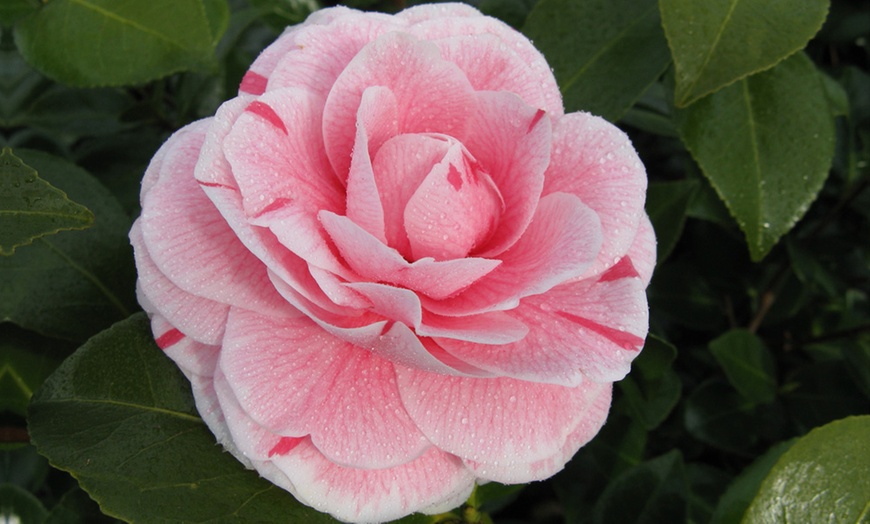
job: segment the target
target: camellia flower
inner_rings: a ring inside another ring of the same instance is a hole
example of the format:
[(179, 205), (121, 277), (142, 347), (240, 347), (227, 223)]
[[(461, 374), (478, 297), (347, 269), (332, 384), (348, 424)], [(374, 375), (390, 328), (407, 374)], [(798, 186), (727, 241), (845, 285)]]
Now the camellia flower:
[(624, 134), (604, 120), (584, 113), (565, 114), (557, 86), (544, 57), (520, 33), (464, 4), (418, 6), (392, 16), (337, 7), (316, 12), (303, 24), (290, 28), (262, 53), (245, 76), (238, 96), (222, 105), (215, 116), (183, 127), (157, 152), (142, 180), (142, 213), (131, 232), (139, 274), (139, 299), (151, 318), (157, 343), (189, 377), (200, 413), (221, 444), (241, 461), (309, 505), (347, 521), (385, 521), (418, 511), (439, 513), (463, 502), (477, 482), (523, 483), (553, 475), (601, 428), (610, 405), (612, 383), (624, 376), (643, 345), (649, 324), (645, 292), (654, 264), (655, 239), (644, 209), (646, 172)]

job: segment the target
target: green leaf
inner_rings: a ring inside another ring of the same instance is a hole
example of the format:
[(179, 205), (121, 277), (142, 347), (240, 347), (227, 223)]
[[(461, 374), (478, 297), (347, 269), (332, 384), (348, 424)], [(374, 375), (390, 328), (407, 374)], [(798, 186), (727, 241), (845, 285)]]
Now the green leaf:
[(4, 0), (0, 5), (0, 27), (10, 26), (18, 19), (30, 13), (39, 7), (39, 0)]
[(742, 329), (735, 329), (725, 333), (709, 343), (709, 349), (724, 371), (730, 382), (744, 398), (754, 403), (767, 403), (773, 401), (777, 392), (777, 380), (774, 358), (761, 339), (754, 334)]
[(685, 522), (686, 503), (685, 499), (686, 485), (685, 471), (682, 456), (679, 451), (675, 450), (646, 462), (624, 473), (608, 485), (596, 504), (593, 519), (593, 523), (652, 524), (667, 522)]
[(776, 444), (758, 458), (738, 475), (722, 495), (710, 520), (710, 524), (739, 524), (743, 516), (762, 483), (776, 462), (794, 443), (798, 439), (792, 439), (787, 441)]
[(61, 366), (34, 396), (29, 412), (30, 434), (39, 451), (48, 457), (53, 465), (72, 474), (107, 514), (129, 521), (142, 522), (298, 522), (323, 523), (336, 521), (297, 502), (290, 494), (262, 479), (216, 445), (214, 437), (197, 414), (187, 380), (173, 363), (154, 344), (147, 316), (138, 314), (93, 337)]
[(664, 71), (671, 60), (661, 27), (655, 0), (541, 0), (528, 16), (523, 31), (546, 56), (559, 84), (567, 111), (584, 110), (615, 122)]
[(7, 523), (40, 523), (45, 519), (47, 512), (45, 508), (42, 504), (35, 496), (19, 487), (11, 484), (0, 484), (0, 522)]
[(52, 350), (47, 342), (33, 336), (28, 337), (26, 333), (8, 324), (0, 324), (0, 412), (7, 411), (23, 416), (33, 393), (60, 363), (62, 359), (58, 352)]
[(3, 148), (0, 158), (0, 255), (12, 255), (17, 247), (30, 244), (34, 239), (66, 230), (85, 229), (94, 224), (94, 214), (85, 207), (70, 200), (66, 194), (40, 178), (36, 171), (15, 156), (10, 148)]
[(62, 159), (34, 151), (18, 150), (17, 154), (40, 173), (41, 177), (93, 211), (96, 216), (94, 227), (84, 231), (67, 231), (39, 239), (30, 245), (20, 247), (12, 257), (0, 257), (0, 321), (8, 321), (47, 336), (80, 342), (135, 310), (135, 268), (127, 235), (131, 221), (111, 194), (87, 173)]
[(648, 431), (659, 426), (675, 407), (681, 395), (681, 382), (671, 365), (678, 354), (676, 348), (667, 342), (654, 336), (649, 336), (640, 355), (633, 363), (632, 373), (617, 384), (623, 393), (623, 401), (627, 406), (627, 412)]
[(137, 84), (183, 70), (206, 66), (214, 60), (214, 49), (226, 26), (229, 14), (226, 0), (151, 0), (147, 2), (132, 0), (52, 0), (36, 12), (19, 21), (14, 30), (15, 43), (26, 60), (52, 79), (66, 84), (84, 87)]
[(801, 52), (770, 70), (740, 81), (676, 113), (678, 128), (683, 141), (744, 232), (753, 261), (761, 260), (804, 214), (817, 195), (828, 175), (834, 152), (834, 126), (826, 95), (814, 65)]
[(815, 429), (799, 440), (779, 459), (766, 478), (743, 519), (744, 523), (758, 524), (792, 522), (829, 522), (862, 524), (870, 521), (870, 426), (870, 415), (839, 420)]
[(63, 495), (58, 504), (53, 507), (47, 516), (43, 524), (91, 524), (112, 523), (117, 521), (105, 515), (99, 510), (99, 506), (82, 490), (78, 488), (74, 488)]
[(758, 441), (765, 419), (762, 413), (757, 410), (753, 404), (740, 396), (728, 385), (715, 379), (710, 379), (702, 384), (689, 395), (686, 401), (684, 416), (684, 425), (689, 434), (700, 441), (717, 448), (736, 453), (744, 452)]
[(653, 224), (655, 230), (657, 243), (657, 266), (663, 262), (674, 248), (682, 233), (689, 205), (700, 184), (695, 180), (679, 180), (681, 181), (657, 182), (650, 183), (647, 191), (646, 210)]
[(675, 64), (676, 74), (675, 102), (678, 107), (688, 106), (700, 98), (752, 74), (768, 69), (804, 47), (821, 27), (827, 14), (829, 0), (706, 0), (702, 2), (695, 0), (659, 0), (662, 21)]

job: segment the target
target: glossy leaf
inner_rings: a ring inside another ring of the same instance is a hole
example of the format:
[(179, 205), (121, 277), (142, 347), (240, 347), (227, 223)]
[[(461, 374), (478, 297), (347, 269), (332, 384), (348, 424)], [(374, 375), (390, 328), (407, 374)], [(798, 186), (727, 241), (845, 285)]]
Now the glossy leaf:
[(36, 170), (25, 164), (13, 154), (11, 148), (4, 148), (0, 154), (0, 255), (12, 255), (17, 247), (30, 244), (34, 239), (66, 230), (86, 229), (94, 224), (94, 214), (85, 207), (69, 199), (66, 194), (40, 178)]
[(677, 404), (681, 393), (681, 381), (672, 368), (672, 364), (677, 354), (676, 347), (654, 336), (649, 336), (640, 355), (633, 363), (632, 373), (617, 384), (623, 393), (623, 401), (627, 407), (627, 412), (647, 430), (652, 430), (661, 424)]
[(779, 458), (793, 445), (796, 439), (792, 439), (773, 446), (742, 471), (722, 495), (710, 520), (710, 524), (739, 524), (763, 481)]
[(662, 263), (674, 248), (682, 233), (689, 205), (699, 185), (696, 180), (681, 180), (679, 181), (657, 182), (649, 184), (647, 193), (646, 210), (653, 224), (656, 233), (657, 247), (657, 265)]
[(757, 524), (789, 522), (812, 522), (865, 523), (870, 515), (870, 452), (870, 415), (843, 419), (815, 429), (800, 439), (782, 455), (765, 479), (758, 493), (746, 513), (743, 522)]
[(225, 522), (335, 522), (328, 517), (300, 504), (288, 493), (262, 479), (216, 445), (214, 437), (197, 414), (187, 380), (154, 343), (147, 316), (138, 314), (93, 337), (61, 366), (35, 395), (29, 411), (31, 436), (38, 449), (56, 466), (73, 474), (106, 513), (128, 521), (145, 522), (202, 522), (211, 520)]
[(12, 257), (0, 257), (0, 321), (9, 321), (44, 335), (80, 342), (116, 321), (127, 316), (136, 309), (134, 293), (135, 272), (127, 234), (131, 220), (111, 194), (87, 173), (62, 159), (35, 151), (17, 150), (17, 154), (40, 173), (41, 177), (93, 211), (97, 218), (93, 227), (84, 231), (66, 231), (36, 240), (33, 244), (18, 248)]
[(48, 76), (62, 83), (83, 87), (142, 83), (182, 70), (204, 66), (213, 61), (214, 48), (226, 28), (229, 13), (226, 0), (152, 0), (148, 2), (125, 0), (53, 0), (17, 23), (14, 34), (17, 47), (29, 62)]
[(765, 403), (773, 401), (777, 392), (777, 380), (774, 358), (761, 339), (756, 335), (745, 330), (731, 330), (710, 342), (709, 347), (711, 352), (724, 371), (730, 382), (747, 400), (756, 403)]
[(545, 55), (554, 72), (562, 92), (565, 106), (568, 111), (584, 110), (602, 116), (612, 121), (617, 120), (662, 73), (671, 60), (662, 30), (655, 0), (589, 0), (581, 2), (570, 0), (541, 0), (528, 16), (523, 31)]
[(675, 64), (676, 74), (675, 100), (678, 107), (688, 106), (700, 98), (749, 75), (768, 69), (805, 46), (809, 40), (822, 26), (828, 11), (828, 0), (706, 0), (702, 2), (694, 0), (659, 0), (662, 21)]
[(814, 66), (804, 54), (798, 54), (770, 70), (740, 81), (676, 113), (679, 131), (685, 144), (744, 232), (753, 261), (761, 260), (804, 214), (826, 180), (833, 156), (834, 127), (825, 92)]
[(593, 517), (595, 523), (653, 524), (664, 522), (684, 522), (686, 506), (685, 496), (686, 484), (683, 460), (679, 451), (674, 450), (655, 459), (646, 462), (626, 472), (609, 484), (596, 505)]

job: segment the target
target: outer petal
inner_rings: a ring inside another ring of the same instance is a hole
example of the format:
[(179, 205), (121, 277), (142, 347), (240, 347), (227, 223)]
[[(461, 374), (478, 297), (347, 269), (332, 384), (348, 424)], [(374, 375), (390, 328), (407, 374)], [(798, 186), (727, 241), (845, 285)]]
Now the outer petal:
[(595, 258), (601, 242), (600, 226), (596, 215), (573, 195), (563, 194), (551, 194), (541, 200), (533, 220), (523, 236), (511, 249), (502, 255), (502, 264), (465, 291), (454, 297), (440, 301), (424, 300), (424, 307), (435, 313), (450, 316), (458, 316), (489, 311), (512, 309), (518, 305), (520, 299), (526, 296), (543, 293), (554, 286), (583, 274)]
[(264, 266), (244, 247), (193, 177), (194, 170), (209, 121), (205, 120), (191, 125), (183, 133), (175, 135), (162, 147), (166, 152), (160, 165), (159, 178), (142, 198), (142, 213), (138, 222), (141, 229), (142, 245), (147, 246), (150, 257), (159, 271), (178, 287), (192, 294), (225, 304), (234, 304), (261, 311), (268, 311), (280, 301), (280, 297), (270, 288)]
[(541, 295), (527, 297), (511, 314), (529, 327), (529, 334), (521, 340), (511, 344), (499, 346), (475, 345), (452, 340), (437, 340), (448, 352), (473, 365), (492, 372), (526, 380), (559, 384), (570, 386), (580, 384), (587, 378), (600, 382), (620, 381), (630, 369), (630, 363), (643, 346), (648, 326), (648, 312), (643, 283), (631, 264), (630, 259), (626, 258), (599, 278), (562, 284)]
[(334, 462), (362, 468), (386, 467), (407, 462), (420, 455), (429, 444), (404, 411), (396, 388), (393, 369), (389, 362), (331, 336), (305, 318), (268, 318), (235, 308), (230, 315), (219, 364), (243, 410), (259, 424), (276, 434), (297, 437), (310, 435), (314, 445)]
[(464, 136), (465, 123), (474, 106), (473, 91), (464, 74), (454, 65), (443, 60), (435, 47), (402, 33), (388, 33), (367, 45), (355, 56), (333, 85), (324, 109), (323, 132), (327, 153), (336, 173), (344, 180), (348, 172), (354, 140), (356, 115), (365, 89), (371, 86), (385, 86), (397, 97), (398, 133), (440, 132), (459, 138)]
[(420, 457), (410, 463), (386, 469), (368, 470), (346, 468), (327, 460), (308, 443), (303, 442), (289, 454), (273, 457), (273, 463), (290, 477), (302, 499), (310, 501), (314, 508), (329, 513), (339, 519), (362, 523), (384, 522), (396, 519), (416, 511), (426, 511), (430, 506), (447, 507), (456, 507), (469, 496), (474, 486), (474, 478), (457, 458), (433, 447)]
[(638, 232), (629, 250), (628, 254), (644, 285), (647, 286), (651, 280), (652, 274), (656, 264), (656, 239), (652, 225), (648, 216), (645, 213), (639, 225)]
[(621, 257), (626, 254), (637, 232), (642, 216), (647, 184), (647, 177), (643, 166), (625, 134), (617, 128), (603, 119), (584, 113), (571, 113), (557, 120), (554, 126), (552, 159), (546, 173), (543, 193), (564, 192), (575, 194), (598, 214), (601, 220), (604, 243), (595, 263), (587, 272), (587, 276), (598, 274), (614, 264)]
[(137, 289), (138, 301), (149, 314), (158, 313), (188, 336), (205, 344), (219, 344), (223, 336), (229, 306), (221, 303), (191, 294), (181, 289), (171, 282), (153, 263), (142, 239), (140, 221), (136, 220), (130, 231), (130, 240), (134, 247), (134, 256), (138, 272)]
[(152, 314), (151, 319), (151, 324), (157, 345), (176, 363), (190, 380), (192, 376), (213, 377), (219, 354), (220, 346), (199, 343), (183, 334), (159, 314)]
[(481, 479), (490, 480), (507, 484), (524, 483), (535, 480), (543, 480), (557, 473), (572, 458), (579, 448), (589, 442), (598, 432), (604, 424), (611, 403), (612, 383), (600, 384), (592, 382), (586, 382), (577, 388), (583, 390), (586, 398), (579, 421), (560, 450), (551, 456), (534, 462), (513, 464), (477, 462), (468, 460), (464, 463)]
[(591, 386), (575, 388), (533, 383), (506, 378), (486, 378), (448, 377), (397, 366), (398, 387), (408, 412), (429, 440), (441, 449), (467, 460), (505, 467), (519, 467), (551, 457), (562, 450), (569, 436), (585, 413)]
[[(397, 15), (421, 20), (408, 29), (409, 33), (419, 38), (434, 41), (458, 36), (466, 38), (476, 35), (494, 35), (517, 55), (532, 72), (541, 93), (526, 100), (528, 104), (545, 109), (551, 116), (562, 116), (563, 111), (561, 95), (550, 67), (543, 56), (525, 36), (498, 20), (490, 17), (474, 16), (453, 11), (448, 18), (432, 16), (428, 20), (419, 14), (401, 14)], [(440, 5), (432, 5), (432, 11), (436, 11)], [(469, 79), (475, 75), (475, 71), (469, 71)], [(544, 100), (543, 106), (538, 104), (538, 100)]]

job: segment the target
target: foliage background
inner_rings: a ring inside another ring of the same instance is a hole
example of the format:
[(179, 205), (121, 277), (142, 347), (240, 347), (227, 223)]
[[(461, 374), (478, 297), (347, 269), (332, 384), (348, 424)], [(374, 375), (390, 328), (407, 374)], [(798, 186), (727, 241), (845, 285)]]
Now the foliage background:
[[(630, 134), (650, 174), (647, 210), (657, 231), (659, 261), (649, 292), (652, 333), (630, 376), (618, 384), (610, 417), (603, 431), (551, 480), (523, 487), (483, 486), (455, 513), (434, 517), (411, 516), (405, 521), (530, 522), (778, 522), (790, 515), (870, 523), (870, 214), (870, 4), (864, 0), (705, 1), (675, 0), (480, 0), (478, 8), (522, 30), (544, 52), (554, 69), (569, 111), (584, 110), (605, 116)], [(328, 518), (298, 504), (219, 451), (193, 408), (186, 383), (154, 345), (134, 297), (135, 268), (125, 234), (138, 211), (138, 188), (147, 161), (173, 130), (212, 113), (222, 101), (233, 96), (248, 64), (285, 28), (319, 7), (313, 0), (5, 0), (0, 6), (0, 144), (8, 149), (0, 157), (0, 517), (38, 523), (113, 522), (116, 518), (146, 522), (330, 522)], [(346, 6), (390, 12), (405, 6), (394, 1), (352, 0)]]

